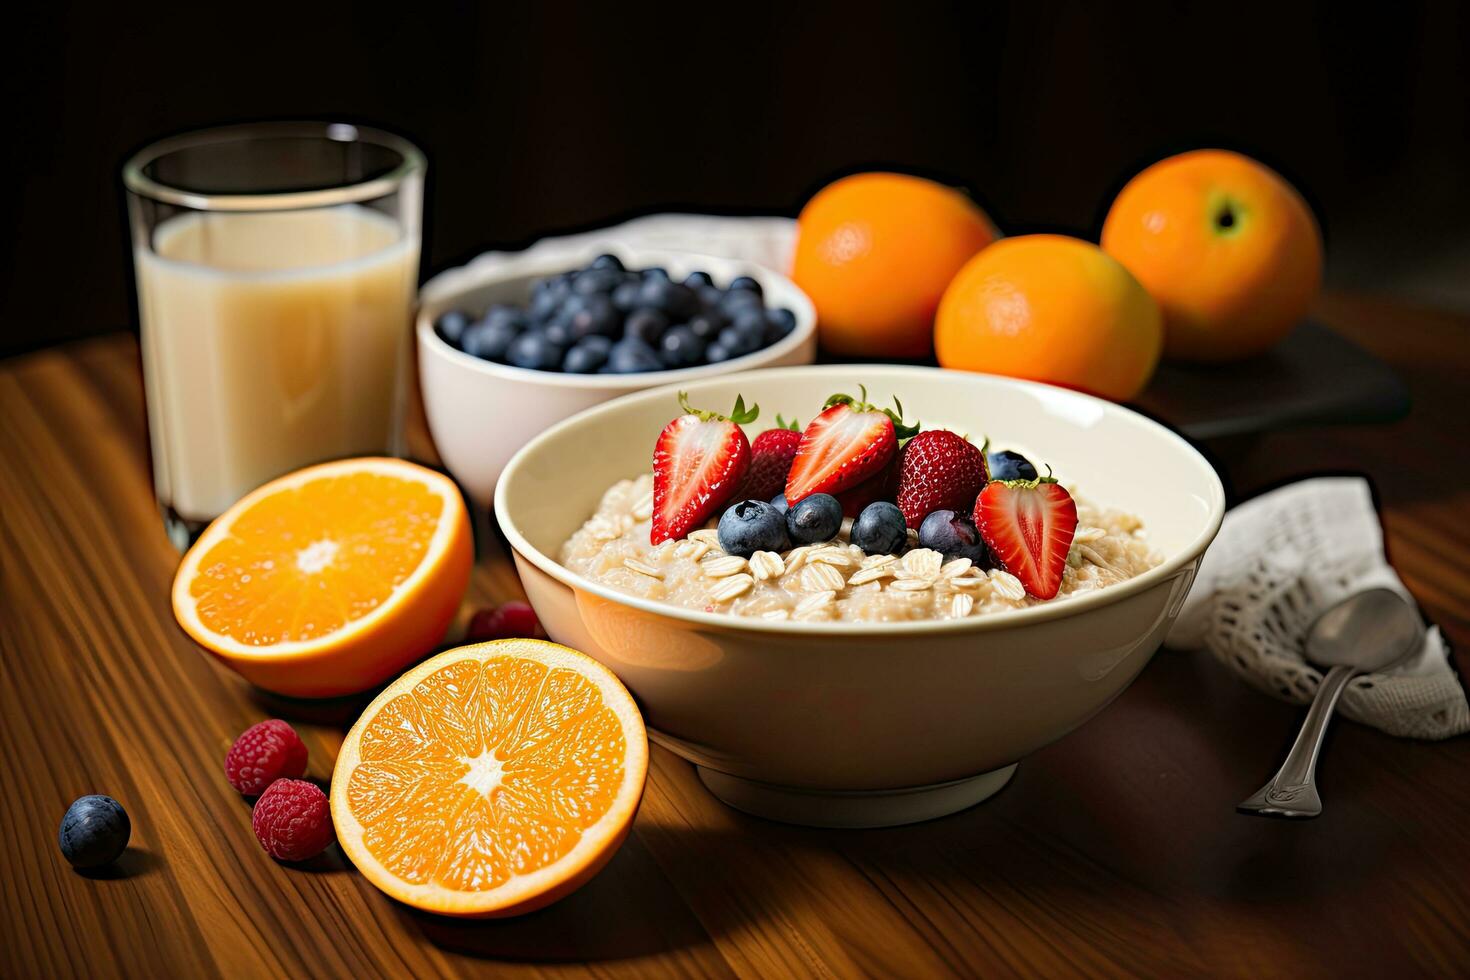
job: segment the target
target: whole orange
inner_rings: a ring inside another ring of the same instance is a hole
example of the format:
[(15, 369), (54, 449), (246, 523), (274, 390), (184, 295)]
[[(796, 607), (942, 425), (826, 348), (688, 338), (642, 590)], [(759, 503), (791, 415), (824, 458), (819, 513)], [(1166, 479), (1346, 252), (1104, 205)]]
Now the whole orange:
[(1276, 172), (1241, 154), (1218, 150), (1203, 150), (1177, 155), (1150, 166), (1127, 184), (1112, 205), (1103, 227), (1102, 246), (1141, 281), (1164, 309), (1166, 357), (1217, 363), (1259, 354), (1280, 340), (1302, 319), (1319, 291), (1322, 275), (1322, 243), (1318, 225), (1301, 195)]
[(1128, 400), (1144, 388), (1157, 364), (1162, 344), (1161, 311), (1143, 286), (1119, 263), (1090, 242), (1064, 236), (1045, 234), (1007, 238), (984, 250), (963, 267), (944, 294), (935, 322), (935, 349), (942, 367), (992, 373), (1066, 386), (1116, 400)]
[(926, 357), (931, 351), (934, 312), (947, 285), (965, 262), (1000, 236), (984, 212), (962, 193), (929, 180), (902, 174), (874, 172), (854, 175), (837, 180), (814, 195), (800, 213), (791, 277), (812, 299), (818, 315), (818, 341), (827, 352), (843, 355), (906, 358)]

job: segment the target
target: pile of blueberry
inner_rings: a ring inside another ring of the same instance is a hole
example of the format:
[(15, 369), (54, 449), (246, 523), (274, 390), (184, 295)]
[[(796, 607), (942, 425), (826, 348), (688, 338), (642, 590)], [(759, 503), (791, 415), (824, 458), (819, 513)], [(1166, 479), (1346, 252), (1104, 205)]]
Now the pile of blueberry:
[(735, 278), (726, 289), (715, 286), (707, 272), (692, 272), (682, 283), (673, 281), (663, 267), (628, 271), (614, 255), (601, 255), (585, 267), (535, 281), (528, 306), (494, 305), (478, 320), (460, 309), (444, 313), (435, 323), (437, 334), (449, 344), (473, 356), (526, 369), (584, 374), (627, 374), (683, 368), (720, 362), (757, 351), (790, 334), (797, 322), (791, 309), (765, 307), (760, 284), (750, 277)]

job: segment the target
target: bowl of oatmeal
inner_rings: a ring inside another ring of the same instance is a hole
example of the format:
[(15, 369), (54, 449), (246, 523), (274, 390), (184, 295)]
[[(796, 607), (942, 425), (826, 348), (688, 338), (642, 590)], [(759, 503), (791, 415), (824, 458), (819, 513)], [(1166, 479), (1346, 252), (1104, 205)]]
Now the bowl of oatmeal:
[(831, 826), (880, 826), (933, 818), (974, 804), (1002, 788), (1025, 756), (1075, 729), (1120, 694), (1154, 654), (1178, 611), (1224, 511), (1224, 492), (1211, 466), (1183, 438), (1125, 408), (1072, 391), (1004, 378), (918, 367), (842, 365), (761, 370), (680, 386), (694, 405), (760, 404), (760, 418), (742, 427), (754, 438), (780, 415), (809, 422), (833, 393), (865, 385), (874, 402), (899, 398), (906, 418), (1023, 453), (1056, 476), (1054, 491), (1076, 507), (1053, 597), (1039, 599), (1032, 574), (991, 554), (977, 561), (929, 548), (910, 531), (880, 550), (848, 516), (823, 540), (778, 542), (767, 548), (725, 547), (719, 528), (722, 507), (682, 532), (655, 542), (652, 449), (665, 425), (681, 413), (675, 388), (654, 389), (608, 402), (549, 428), (514, 455), (496, 489), (495, 510), (529, 597), (551, 637), (590, 654), (614, 670), (639, 700), (653, 739), (695, 764), (707, 788), (738, 809), (789, 822)]

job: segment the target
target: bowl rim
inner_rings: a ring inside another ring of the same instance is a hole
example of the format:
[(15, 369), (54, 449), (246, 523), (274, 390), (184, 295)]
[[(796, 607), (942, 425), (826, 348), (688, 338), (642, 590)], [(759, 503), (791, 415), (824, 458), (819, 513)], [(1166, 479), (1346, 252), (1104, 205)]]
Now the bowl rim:
[(705, 628), (776, 634), (793, 634), (836, 639), (958, 632), (986, 632), (1073, 617), (1146, 591), (1176, 576), (1185, 566), (1199, 559), (1217, 534), (1225, 511), (1225, 492), (1217, 472), (1195, 447), (1169, 428), (1133, 409), (1068, 388), (1000, 376), (921, 366), (869, 364), (782, 366), (718, 377), (722, 383), (747, 374), (780, 375), (815, 372), (848, 378), (858, 371), (868, 380), (876, 375), (904, 376), (913, 372), (941, 372), (958, 376), (970, 375), (1004, 387), (1045, 390), (1050, 397), (1075, 398), (1133, 418), (1187, 456), (1207, 478), (1210, 511), (1204, 528), (1185, 546), (1157, 566), (1117, 585), (1058, 601), (966, 619), (913, 620), (897, 622), (819, 622), (773, 621), (707, 612), (629, 595), (580, 575), (540, 551), (527, 540), (506, 512), (506, 491), (524, 460), (563, 431), (584, 424), (599, 414), (636, 401), (650, 401), (675, 395), (675, 387), (663, 386), (629, 394), (586, 409), (546, 429), (517, 451), (502, 471), (494, 493), (494, 517), (516, 553), (561, 584), (648, 613), (670, 617)]
[(611, 243), (576, 250), (577, 257), (612, 253), (627, 264), (659, 264), (674, 259), (716, 264), (756, 279), (764, 287), (773, 279), (792, 292), (796, 325), (787, 336), (766, 347), (726, 361), (686, 368), (623, 375), (575, 374), (527, 369), (479, 359), (451, 346), (432, 329), (435, 314), (454, 307), (454, 300), (465, 293), (491, 284), (567, 271), (578, 260), (567, 254), (509, 259), (512, 265), (492, 275), (475, 273), (474, 262), (441, 272), (423, 286), (424, 299), (415, 318), (415, 330), (420, 349), (497, 380), (588, 390), (637, 391), (652, 387), (683, 384), (753, 370), (795, 352), (812, 340), (817, 326), (813, 301), (790, 278), (775, 270), (748, 260), (726, 258), (693, 251), (631, 248)]

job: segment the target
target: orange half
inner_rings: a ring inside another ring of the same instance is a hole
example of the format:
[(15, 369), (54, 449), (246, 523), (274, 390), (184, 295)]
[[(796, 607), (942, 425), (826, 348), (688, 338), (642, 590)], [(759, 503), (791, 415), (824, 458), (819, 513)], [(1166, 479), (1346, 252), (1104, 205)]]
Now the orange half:
[(462, 647), (438, 655), (406, 673), (381, 693), (353, 726), (340, 750), (331, 785), (331, 809), (338, 839), (346, 855), (374, 885), (397, 900), (428, 911), (457, 916), (508, 916), (542, 907), (583, 885), (608, 861), (628, 833), (644, 788), (648, 756), (645, 729), (632, 698), (611, 671), (581, 653), (547, 641), (515, 639)]
[(393, 676), (441, 642), (467, 587), (473, 552), (469, 518), (456, 486), (447, 477), (403, 460), (364, 457), (313, 466), (268, 483), (245, 497), (210, 525), (182, 561), (173, 583), (172, 604), (178, 623), (193, 638), (255, 684), (277, 692), (302, 697), (334, 696), (364, 690)]

